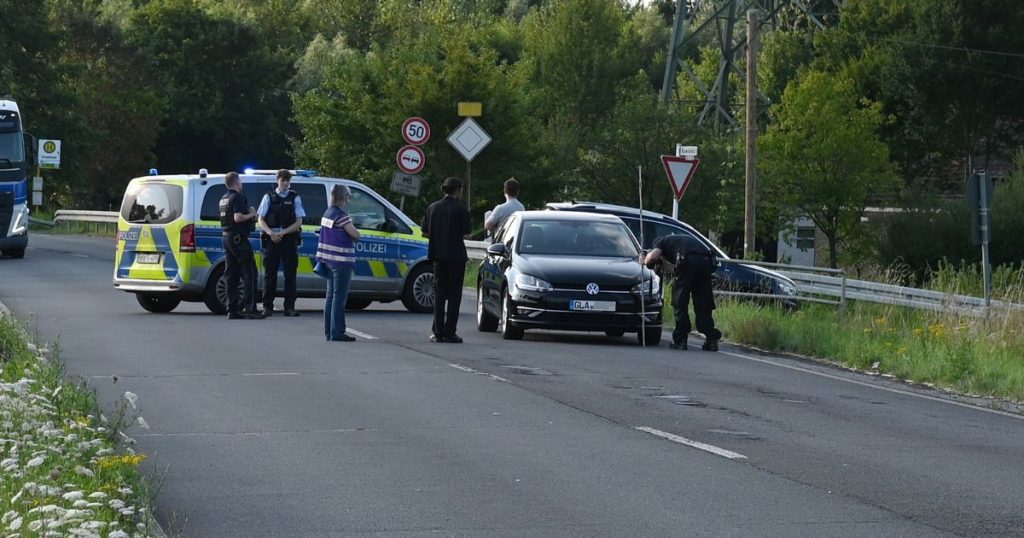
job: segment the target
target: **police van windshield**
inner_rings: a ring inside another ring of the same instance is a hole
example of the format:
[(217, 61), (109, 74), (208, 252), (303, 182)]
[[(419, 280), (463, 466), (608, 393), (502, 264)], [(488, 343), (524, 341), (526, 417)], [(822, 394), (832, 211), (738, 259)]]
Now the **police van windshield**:
[(183, 190), (180, 186), (161, 183), (137, 183), (129, 186), (122, 203), (121, 212), (121, 217), (130, 223), (163, 224), (169, 223), (181, 216), (183, 204)]

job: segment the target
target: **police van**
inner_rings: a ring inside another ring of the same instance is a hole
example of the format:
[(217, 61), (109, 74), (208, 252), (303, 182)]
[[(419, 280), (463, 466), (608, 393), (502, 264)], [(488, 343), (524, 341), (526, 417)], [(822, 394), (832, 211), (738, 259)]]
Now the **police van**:
[[(222, 279), (225, 259), (218, 205), (226, 191), (224, 175), (201, 172), (194, 175), (150, 175), (132, 179), (128, 184), (119, 213), (113, 283), (115, 288), (135, 294), (140, 305), (149, 312), (169, 313), (183, 301), (203, 302), (213, 313), (224, 314), (227, 310), (226, 286)], [(427, 242), (417, 224), (382, 196), (363, 184), (353, 180), (321, 177), (310, 171), (294, 171), (291, 187), (301, 198), (306, 215), (303, 220), (297, 279), (297, 297), (325, 297), (326, 281), (313, 272), (321, 218), (328, 205), (330, 189), (336, 184), (347, 185), (353, 194), (345, 209), (362, 236), (356, 243), (356, 262), (347, 305), (348, 309), (363, 309), (375, 301), (388, 302), (400, 299), (408, 310), (423, 313), (433, 311), (435, 285), (431, 266), (427, 259)], [(241, 177), (244, 193), (250, 205), (256, 208), (264, 195), (276, 189), (276, 171), (247, 171)], [(257, 229), (249, 236), (260, 274), (257, 280), (261, 288), (263, 272), (259, 233)], [(280, 273), (278, 297), (283, 295), (284, 277)]]

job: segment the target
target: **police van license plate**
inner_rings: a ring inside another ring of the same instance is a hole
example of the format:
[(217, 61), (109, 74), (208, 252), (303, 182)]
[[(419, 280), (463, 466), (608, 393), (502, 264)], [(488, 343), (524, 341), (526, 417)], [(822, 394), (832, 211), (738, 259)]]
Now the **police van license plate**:
[(136, 259), (138, 263), (149, 264), (156, 264), (160, 263), (160, 254), (156, 253), (141, 253), (137, 255)]
[(575, 311), (591, 311), (614, 312), (616, 308), (616, 303), (613, 301), (601, 301), (579, 300), (570, 300), (569, 309)]

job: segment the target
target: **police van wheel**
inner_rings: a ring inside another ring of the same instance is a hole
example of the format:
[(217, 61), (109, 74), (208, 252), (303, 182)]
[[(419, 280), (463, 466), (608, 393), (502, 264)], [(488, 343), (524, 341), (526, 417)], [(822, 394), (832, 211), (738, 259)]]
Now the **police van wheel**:
[(363, 299), (348, 297), (346, 304), (346, 310), (362, 310), (368, 307), (373, 301), (369, 299)]
[(165, 294), (151, 294), (137, 293), (136, 297), (140, 305), (146, 310), (153, 313), (168, 313), (175, 309), (181, 302), (180, 298)]
[(221, 282), (225, 266), (221, 265), (212, 272), (203, 296), (204, 303), (209, 310), (214, 314), (223, 315), (227, 313), (227, 307), (226, 290)]
[(435, 278), (429, 265), (423, 264), (416, 267), (407, 277), (402, 298), (403, 305), (411, 312), (422, 313), (432, 313), (436, 290), (436, 283)]

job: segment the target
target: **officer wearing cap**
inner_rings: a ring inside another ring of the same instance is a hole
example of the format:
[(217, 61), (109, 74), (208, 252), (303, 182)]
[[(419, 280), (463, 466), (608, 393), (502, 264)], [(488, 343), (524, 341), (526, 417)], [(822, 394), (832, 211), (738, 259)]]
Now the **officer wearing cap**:
[(263, 300), (264, 311), (267, 316), (273, 316), (278, 271), (283, 265), (284, 279), (284, 316), (300, 316), (295, 309), (296, 295), (296, 277), (298, 262), (298, 250), (301, 240), (301, 230), (302, 220), (306, 216), (300, 196), (290, 188), (292, 173), (288, 170), (282, 169), (277, 172), (277, 188), (263, 197), (257, 211), (261, 232), (261, 242), (263, 249), (264, 274), (263, 287), (264, 291)]
[[(251, 207), (243, 193), (240, 176), (235, 172), (229, 172), (224, 179), (227, 190), (219, 202), (220, 221), (222, 228), (222, 242), (225, 253), (225, 270), (222, 277), (225, 281), (228, 303), (228, 319), (261, 319), (264, 315), (256, 310), (256, 267), (252, 248), (249, 241), (249, 233), (254, 230), (257, 215), (255, 209)], [(239, 278), (242, 282), (242, 292), (239, 298)]]
[(672, 301), (676, 323), (670, 348), (687, 350), (687, 336), (691, 329), (688, 307), (691, 294), (693, 299), (697, 330), (706, 336), (702, 349), (706, 351), (718, 351), (718, 341), (723, 335), (715, 326), (712, 312), (715, 308), (712, 286), (712, 276), (717, 265), (714, 253), (709, 247), (692, 236), (687, 234), (659, 236), (653, 243), (653, 247), (644, 260), (645, 265), (652, 266), (659, 260), (673, 267), (674, 275)]

